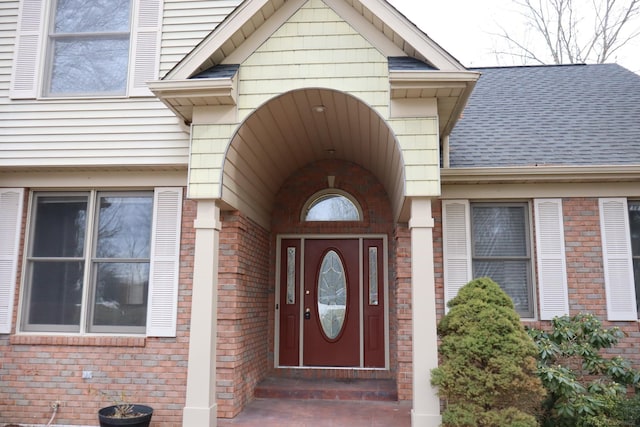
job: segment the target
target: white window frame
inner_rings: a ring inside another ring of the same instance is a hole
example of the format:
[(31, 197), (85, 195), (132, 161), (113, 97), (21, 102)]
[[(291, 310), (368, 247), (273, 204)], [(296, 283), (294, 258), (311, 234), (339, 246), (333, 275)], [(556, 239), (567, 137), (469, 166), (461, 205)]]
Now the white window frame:
[(94, 284), (84, 285), (79, 332), (74, 332), (52, 328), (34, 328), (26, 327), (28, 312), (27, 308), (29, 280), (28, 275), (29, 253), (31, 245), (36, 194), (43, 195), (75, 195), (84, 194), (89, 195), (87, 210), (88, 225), (85, 237), (85, 245), (83, 259), (85, 266), (84, 283), (92, 283), (94, 276), (92, 269), (94, 263), (95, 231), (94, 216), (99, 195), (139, 195), (141, 191), (84, 190), (59, 192), (49, 191), (34, 191), (30, 194), (26, 234), (26, 244), (23, 264), (21, 300), (19, 304), (19, 333), (51, 334), (62, 333), (66, 335), (142, 335), (158, 337), (176, 337), (176, 332), (180, 255), (180, 239), (183, 189), (179, 187), (162, 187), (153, 189), (153, 203), (149, 277), (146, 327), (135, 330), (116, 326), (105, 329), (101, 327), (96, 331), (89, 333), (88, 317), (91, 313), (91, 297), (95, 288)]
[(119, 96), (95, 94), (63, 96), (51, 98), (45, 96), (44, 90), (49, 73), (44, 66), (49, 48), (48, 39), (51, 18), (55, 11), (53, 2), (44, 0), (21, 0), (18, 18), (18, 23), (9, 97), (13, 99), (33, 99), (80, 98), (84, 97), (93, 98), (149, 97), (154, 96), (145, 84), (149, 81), (157, 80), (159, 69), (163, 0), (132, 0), (132, 14), (130, 34), (129, 65), (126, 95)]
[[(310, 196), (303, 207), (300, 217), (301, 222), (337, 222), (352, 221), (359, 222), (364, 220), (363, 211), (360, 204), (354, 196), (347, 192), (339, 189), (332, 188), (319, 191)], [(343, 197), (353, 204), (358, 214), (358, 219), (354, 220), (331, 219), (329, 220), (308, 220), (307, 216), (310, 210), (320, 201), (329, 196), (334, 196)]]
[[(635, 269), (633, 267), (635, 259), (640, 262), (640, 253), (635, 255), (633, 253), (633, 245), (631, 248), (631, 260), (632, 268), (634, 275), (634, 284), (640, 281), (640, 277), (636, 277), (635, 273)], [(628, 211), (630, 214), (630, 205), (640, 206), (640, 200), (628, 200)], [(640, 305), (640, 301), (637, 300), (640, 296), (638, 293), (638, 288), (636, 285), (636, 306)], [(629, 225), (629, 230), (630, 242), (632, 242), (631, 235), (631, 221)]]
[[(521, 317), (526, 318), (533, 318), (535, 315), (535, 290), (536, 286), (533, 273), (533, 261), (531, 235), (531, 208), (530, 203), (519, 201), (514, 202), (500, 201), (471, 201), (469, 213), (470, 215), (470, 227), (471, 253), (470, 251), (472, 273), (473, 275), (473, 264), (478, 260), (521, 260), (527, 262), (527, 296), (529, 300), (529, 313), (520, 313)], [(510, 257), (506, 256), (494, 257), (478, 257), (474, 252), (474, 241), (473, 206), (508, 207), (523, 207), (526, 234), (525, 237), (525, 247), (528, 253), (524, 256), (516, 256)]]
[[(113, 32), (106, 33), (97, 31), (82, 33), (59, 33), (55, 32), (55, 19), (56, 11), (59, 0), (52, 0), (46, 27), (45, 56), (45, 70), (43, 73), (43, 84), (42, 91), (43, 97), (52, 98), (87, 97), (121, 97), (126, 95), (130, 71), (129, 60), (131, 60), (133, 16), (133, 6), (134, 0), (128, 0), (130, 3), (129, 26), (127, 31)], [(53, 70), (55, 59), (54, 51), (56, 42), (66, 40), (75, 40), (81, 38), (89, 38), (91, 39), (106, 38), (114, 40), (120, 38), (128, 40), (128, 57), (126, 75), (123, 91), (118, 93), (96, 91), (89, 92), (57, 93), (51, 92), (51, 88), (53, 76)]]

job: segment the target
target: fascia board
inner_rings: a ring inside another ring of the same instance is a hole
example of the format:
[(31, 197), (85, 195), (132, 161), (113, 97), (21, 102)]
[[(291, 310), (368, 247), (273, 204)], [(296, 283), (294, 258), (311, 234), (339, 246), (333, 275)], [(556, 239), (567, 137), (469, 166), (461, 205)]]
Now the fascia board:
[(542, 166), (467, 168), (441, 168), (441, 184), (495, 183), (518, 183), (529, 182), (533, 183), (556, 182), (615, 182), (640, 180), (640, 165), (606, 165), (602, 166)]
[(384, 0), (354, 0), (358, 1), (365, 7), (378, 17), (407, 43), (415, 49), (438, 69), (444, 71), (464, 71), (466, 68), (455, 58), (430, 38), (416, 26)]
[(474, 83), (480, 78), (480, 73), (471, 71), (448, 72), (444, 71), (401, 70), (398, 70), (389, 72), (389, 78), (392, 89), (425, 88), (465, 88), (469, 86), (469, 83)]
[(199, 44), (165, 76), (166, 80), (172, 79), (181, 80), (187, 79), (204, 63), (208, 60), (211, 55), (229, 39), (247, 22), (267, 4), (272, 0), (248, 0), (243, 2), (224, 20)]

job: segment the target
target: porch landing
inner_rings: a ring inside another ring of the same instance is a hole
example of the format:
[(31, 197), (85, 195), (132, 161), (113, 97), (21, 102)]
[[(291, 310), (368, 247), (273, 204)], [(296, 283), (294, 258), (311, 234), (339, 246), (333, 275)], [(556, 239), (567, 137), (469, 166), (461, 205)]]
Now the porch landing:
[(327, 379), (309, 379), (269, 377), (259, 384), (255, 391), (255, 397), (235, 419), (218, 419), (218, 427), (244, 427), (257, 426), (264, 427), (389, 427), (407, 427), (411, 425), (411, 402), (398, 402), (395, 380)]

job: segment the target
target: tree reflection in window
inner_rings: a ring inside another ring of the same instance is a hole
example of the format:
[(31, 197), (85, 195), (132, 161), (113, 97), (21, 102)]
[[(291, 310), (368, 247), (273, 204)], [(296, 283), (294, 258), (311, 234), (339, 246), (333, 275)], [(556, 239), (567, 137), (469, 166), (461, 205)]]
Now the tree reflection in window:
[(336, 193), (329, 193), (316, 198), (308, 205), (305, 217), (305, 221), (360, 221), (361, 217), (360, 210), (351, 199), (344, 195)]
[(50, 68), (49, 95), (79, 95), (94, 94), (125, 95), (129, 60), (131, 0), (57, 0), (54, 21), (50, 35)]

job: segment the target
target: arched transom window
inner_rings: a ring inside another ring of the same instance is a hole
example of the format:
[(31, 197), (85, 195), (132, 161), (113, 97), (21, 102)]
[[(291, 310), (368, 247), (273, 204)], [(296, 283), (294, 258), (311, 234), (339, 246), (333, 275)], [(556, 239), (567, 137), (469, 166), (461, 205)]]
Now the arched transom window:
[(361, 208), (355, 199), (349, 193), (334, 189), (322, 191), (313, 195), (306, 203), (302, 213), (302, 221), (362, 221), (362, 212)]

